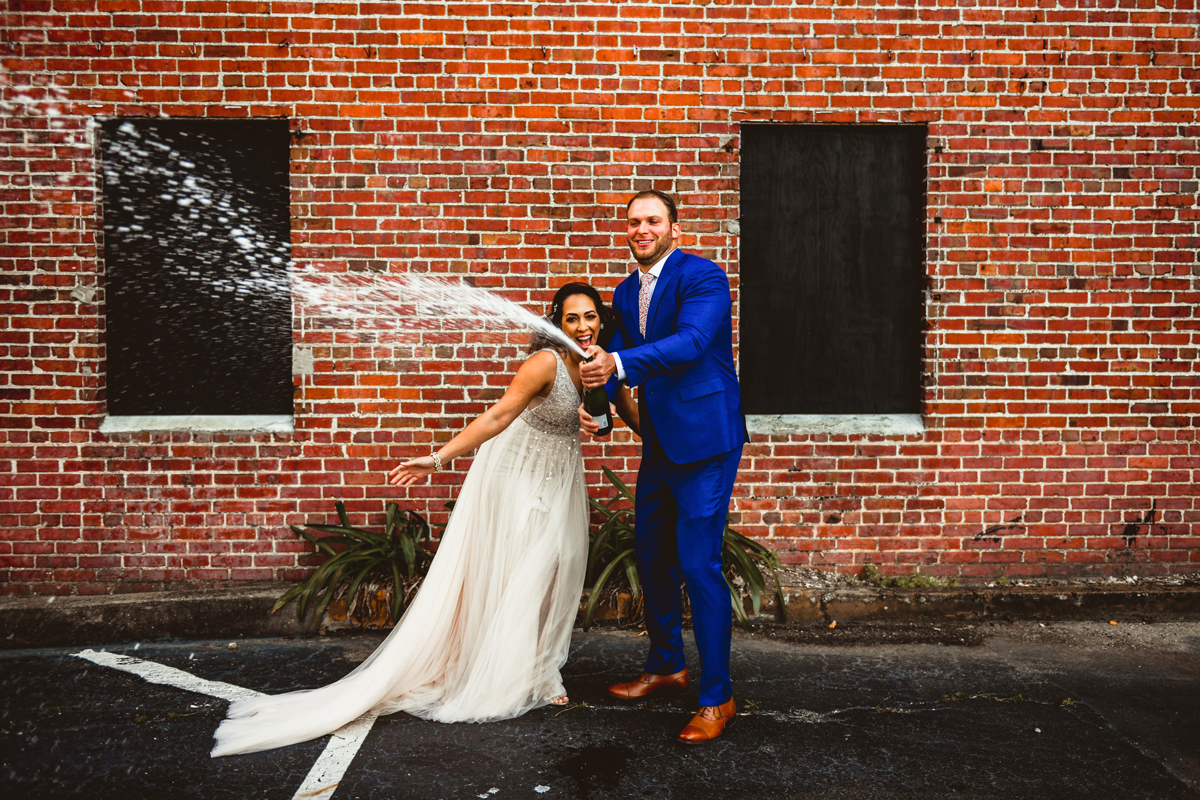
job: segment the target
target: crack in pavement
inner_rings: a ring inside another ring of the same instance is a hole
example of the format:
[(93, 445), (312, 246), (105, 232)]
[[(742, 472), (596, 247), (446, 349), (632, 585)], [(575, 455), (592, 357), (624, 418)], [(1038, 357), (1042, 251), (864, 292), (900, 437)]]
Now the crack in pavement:
[(1081, 708), (1094, 715), (1098, 720), (1089, 720), (1072, 708), (1078, 721), (1098, 727), (1103, 727), (1115, 734), (1119, 740), (1144, 757), (1162, 767), (1167, 773), (1187, 787), (1193, 790), (1200, 790), (1200, 781), (1196, 781), (1182, 771), (1161, 753), (1156, 753), (1127, 734), (1100, 708), (1091, 702), (1073, 698), (1074, 693), (1055, 681), (1049, 679), (1048, 683), (1059, 689), (1072, 699), (1073, 705)]

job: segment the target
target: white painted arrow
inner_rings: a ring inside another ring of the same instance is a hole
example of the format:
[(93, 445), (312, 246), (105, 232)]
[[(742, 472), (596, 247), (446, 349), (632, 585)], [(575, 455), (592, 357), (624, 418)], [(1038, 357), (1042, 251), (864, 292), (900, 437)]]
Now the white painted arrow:
[[(261, 692), (222, 682), (203, 679), (184, 671), (154, 662), (107, 652), (88, 649), (72, 655), (99, 665), (134, 674), (149, 682), (222, 699), (230, 702), (261, 696)], [(376, 720), (376, 715), (367, 714), (336, 731), (294, 795), (293, 800), (331, 797)]]

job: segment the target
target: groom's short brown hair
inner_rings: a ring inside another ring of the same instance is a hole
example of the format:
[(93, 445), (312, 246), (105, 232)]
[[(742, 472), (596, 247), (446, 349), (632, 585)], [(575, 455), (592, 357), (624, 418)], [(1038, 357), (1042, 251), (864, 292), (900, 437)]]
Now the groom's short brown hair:
[(627, 203), (627, 211), (634, 201), (644, 198), (651, 197), (657, 198), (664, 204), (668, 211), (669, 219), (670, 223), (674, 224), (678, 222), (678, 216), (675, 202), (670, 196), (663, 192), (652, 189), (648, 189), (637, 192)]

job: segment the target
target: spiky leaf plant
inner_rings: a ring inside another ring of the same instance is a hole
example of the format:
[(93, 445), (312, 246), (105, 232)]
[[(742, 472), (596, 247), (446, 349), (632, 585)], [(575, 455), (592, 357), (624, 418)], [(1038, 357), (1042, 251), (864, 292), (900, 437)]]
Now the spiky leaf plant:
[(602, 524), (590, 537), (590, 542), (585, 584), (591, 587), (584, 612), (583, 625), (584, 631), (590, 628), (595, 607), (613, 576), (622, 576), (627, 584), (635, 602), (640, 599), (641, 591), (634, 553), (634, 509), (630, 507), (619, 507), (623, 500), (631, 506), (634, 502), (634, 495), (615, 473), (605, 465), (603, 469), (605, 475), (617, 490), (617, 494), (604, 504), (589, 497), (589, 504), (605, 518)]
[[(312, 627), (319, 624), (332, 600), (346, 596), (348, 616), (353, 617), (356, 609), (364, 603), (363, 589), (374, 586), (391, 587), (392, 598), (388, 606), (389, 623), (396, 623), (415, 589), (427, 572), (432, 559), (430, 527), (424, 518), (412, 511), (402, 511), (396, 502), (388, 502), (385, 511), (385, 529), (382, 534), (351, 526), (343, 502), (335, 502), (340, 525), (314, 524), (290, 526), (295, 533), (315, 545), (327, 558), (308, 578), (282, 595), (271, 610), (274, 614), (295, 598), (299, 619)], [(328, 535), (318, 537), (309, 530)]]
[(753, 616), (758, 616), (761, 609), (761, 599), (766, 590), (766, 584), (759, 564), (765, 566), (770, 572), (774, 581), (778, 614), (783, 618), (786, 614), (786, 600), (777, 570), (781, 566), (777, 554), (768, 548), (736, 531), (726, 523), (723, 542), (723, 558), (725, 578), (731, 594), (733, 612), (740, 625), (745, 629), (749, 630), (749, 620), (739, 588), (735, 584), (734, 577), (740, 577), (745, 590), (750, 596)]

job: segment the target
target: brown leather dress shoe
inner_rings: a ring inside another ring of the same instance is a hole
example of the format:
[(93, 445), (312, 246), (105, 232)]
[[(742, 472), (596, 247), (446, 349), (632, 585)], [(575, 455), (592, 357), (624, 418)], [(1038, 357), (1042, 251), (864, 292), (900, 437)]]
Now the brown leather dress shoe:
[(689, 686), (688, 673), (686, 668), (681, 671), (670, 675), (655, 675), (644, 671), (637, 680), (625, 683), (610, 685), (607, 690), (612, 696), (623, 699), (641, 699), (659, 691), (666, 690), (673, 693), (685, 691)]
[(717, 738), (725, 729), (733, 724), (736, 708), (732, 696), (729, 701), (719, 706), (702, 707), (687, 726), (680, 733), (679, 740), (686, 744), (702, 744)]

